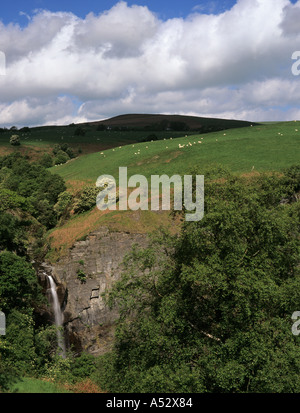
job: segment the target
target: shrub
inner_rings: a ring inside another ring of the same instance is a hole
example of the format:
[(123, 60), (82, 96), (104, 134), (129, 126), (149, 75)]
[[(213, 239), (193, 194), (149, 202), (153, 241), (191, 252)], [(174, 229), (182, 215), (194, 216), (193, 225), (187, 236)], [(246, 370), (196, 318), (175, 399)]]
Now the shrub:
[(82, 269), (78, 269), (77, 272), (77, 278), (81, 281), (81, 285), (82, 284), (86, 283), (86, 275), (83, 271)]
[(69, 215), (71, 208), (73, 198), (72, 194), (66, 191), (63, 192), (58, 195), (58, 202), (55, 204), (54, 209), (58, 216), (58, 217), (62, 217), (62, 216), (66, 217), (69, 216)]
[(74, 133), (75, 136), (85, 136), (85, 131), (82, 127), (78, 127), (78, 129), (77, 127)]
[(20, 140), (19, 135), (12, 135), (10, 139), (10, 144), (14, 146), (19, 146), (20, 144)]
[(80, 356), (74, 359), (71, 365), (71, 371), (72, 375), (78, 379), (83, 379), (89, 377), (95, 370), (95, 357), (87, 353), (82, 353)]
[(68, 154), (61, 150), (60, 149), (57, 153), (54, 161), (55, 165), (63, 164), (67, 162), (70, 158)]
[(96, 206), (96, 197), (99, 192), (99, 188), (98, 188), (94, 186), (86, 186), (81, 192), (78, 197), (74, 207), (74, 211), (75, 213), (79, 213), (87, 211)]
[(44, 153), (40, 161), (40, 164), (45, 167), (48, 168), (52, 167), (53, 165), (53, 159), (50, 154), (46, 153)]

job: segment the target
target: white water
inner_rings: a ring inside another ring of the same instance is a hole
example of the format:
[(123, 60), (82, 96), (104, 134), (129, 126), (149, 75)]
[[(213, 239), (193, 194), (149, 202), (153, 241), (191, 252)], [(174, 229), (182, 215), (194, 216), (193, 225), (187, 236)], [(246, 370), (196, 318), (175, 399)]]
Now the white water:
[(65, 357), (66, 352), (65, 343), (63, 331), (63, 314), (60, 306), (56, 289), (56, 285), (52, 277), (52, 276), (47, 275), (50, 284), (50, 288), (53, 304), (53, 308), (55, 319), (55, 324), (57, 328), (57, 338), (58, 346), (61, 350), (60, 356)]

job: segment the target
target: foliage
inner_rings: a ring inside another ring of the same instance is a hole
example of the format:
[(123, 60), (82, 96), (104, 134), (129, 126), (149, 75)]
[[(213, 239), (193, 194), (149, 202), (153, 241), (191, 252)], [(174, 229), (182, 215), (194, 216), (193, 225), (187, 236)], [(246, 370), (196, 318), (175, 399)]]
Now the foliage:
[(85, 379), (77, 382), (73, 384), (70, 384), (66, 385), (66, 388), (73, 393), (86, 393), (84, 394), (93, 393), (103, 393), (103, 392), (91, 379), (87, 378)]
[(7, 364), (18, 369), (19, 374), (32, 374), (35, 369), (35, 358), (34, 335), (34, 323), (31, 310), (27, 310), (27, 312), (21, 312), (16, 309), (12, 309), (7, 318), (6, 340), (9, 344), (11, 349), (11, 354)]
[(54, 160), (55, 165), (63, 164), (67, 162), (70, 158), (66, 153), (60, 150), (56, 155), (55, 159)]
[(18, 379), (19, 373), (16, 367), (11, 365), (8, 361), (12, 356), (11, 346), (8, 345), (4, 337), (0, 335), (0, 392), (8, 390), (13, 383)]
[(96, 369), (95, 362), (95, 357), (90, 354), (84, 352), (78, 357), (74, 358), (72, 362), (70, 367), (70, 371), (72, 375), (76, 380), (83, 379), (90, 377), (95, 370)]
[(77, 278), (81, 281), (82, 285), (84, 283), (86, 283), (86, 275), (82, 269), (78, 269), (77, 272)]
[(87, 211), (96, 206), (96, 199), (97, 195), (99, 192), (99, 188), (90, 185), (84, 187), (77, 196), (77, 199), (75, 200), (74, 211), (75, 213), (79, 213)]
[(85, 136), (85, 132), (86, 133), (84, 129), (83, 128), (79, 126), (79, 127), (76, 128), (74, 132), (74, 135), (77, 136)]
[[(67, 143), (63, 143), (65, 144), (55, 144), (52, 152), (55, 156), (54, 163), (56, 165), (63, 164), (65, 163), (72, 158), (74, 158), (74, 154), (72, 149), (71, 149)], [(53, 165), (53, 161), (52, 160), (52, 164), (51, 167)]]
[(27, 239), (26, 226), (26, 222), (21, 220), (10, 214), (2, 212), (0, 216), (0, 250), (5, 250), (14, 251), (20, 254), (24, 254), (26, 247)]
[(0, 306), (2, 311), (7, 314), (11, 312), (13, 309), (24, 310), (34, 305), (42, 302), (41, 286), (40, 288), (35, 272), (30, 263), (26, 262), (25, 258), (16, 255), (10, 252), (2, 252), (0, 255)]
[(73, 198), (72, 194), (67, 191), (64, 191), (59, 194), (57, 203), (54, 206), (54, 210), (59, 218), (61, 218), (65, 219), (69, 217), (71, 211), (73, 200)]
[(0, 200), (1, 198), (0, 211), (1, 213), (6, 210), (21, 208), (21, 209), (26, 210), (28, 209), (28, 203), (27, 203), (25, 198), (19, 195), (14, 191), (8, 190), (10, 189), (0, 188)]
[(21, 144), (20, 141), (19, 135), (12, 135), (10, 138), (10, 144), (14, 146), (19, 146)]
[(57, 343), (57, 329), (55, 325), (42, 326), (35, 329), (34, 343), (35, 347), (35, 365), (37, 370), (41, 375), (45, 374), (51, 363), (53, 363), (53, 359), (56, 359)]
[(299, 203), (281, 204), (281, 199), (290, 195), (296, 185), (284, 176), (270, 175), (251, 179), (232, 177), (206, 182), (205, 203), (205, 216), (201, 222), (184, 223), (181, 235), (177, 238), (164, 233), (153, 239), (153, 243), (145, 250), (134, 249), (125, 261), (126, 271), (106, 298), (110, 306), (117, 306), (120, 312), (114, 352), (102, 358), (98, 366), (97, 379), (102, 388), (115, 392), (279, 392), (300, 392), (300, 378), (299, 344), (291, 332), (291, 315), (298, 308), (300, 283), (299, 260)]
[(54, 206), (58, 199), (59, 194), (66, 189), (63, 179), (60, 176), (52, 174), (41, 164), (31, 163), (25, 158), (18, 153), (15, 153), (10, 155), (0, 158), (0, 193), (3, 197), (3, 202), (1, 202), (0, 210), (14, 209), (18, 208), (29, 213), (45, 227), (48, 228), (54, 227), (57, 221), (57, 216), (54, 210)]
[(30, 262), (33, 257), (42, 259), (47, 247), (45, 240), (45, 229), (56, 225), (58, 215), (54, 208), (58, 201), (59, 195), (66, 190), (63, 179), (57, 175), (52, 174), (41, 165), (27, 160), (17, 152), (0, 158), (0, 290), (0, 308), (6, 315), (7, 325), (5, 337), (1, 337), (0, 348), (1, 367), (0, 372), (0, 390), (7, 390), (14, 378), (20, 375), (40, 373), (46, 371), (48, 363), (53, 363), (53, 359), (57, 346), (56, 332), (50, 327), (41, 326), (36, 311), (47, 303), (35, 272)]
[(21, 131), (19, 132), (30, 133), (30, 131), (31, 131), (29, 127), (23, 127), (19, 130)]
[(46, 364), (45, 373), (45, 377), (47, 377), (50, 381), (55, 382), (59, 382), (68, 381), (70, 378), (70, 367), (72, 362), (70, 357), (63, 358), (58, 354), (56, 354), (51, 360), (50, 362)]
[(40, 162), (40, 164), (46, 168), (49, 168), (53, 166), (53, 159), (49, 153), (44, 153), (42, 157), (39, 162)]

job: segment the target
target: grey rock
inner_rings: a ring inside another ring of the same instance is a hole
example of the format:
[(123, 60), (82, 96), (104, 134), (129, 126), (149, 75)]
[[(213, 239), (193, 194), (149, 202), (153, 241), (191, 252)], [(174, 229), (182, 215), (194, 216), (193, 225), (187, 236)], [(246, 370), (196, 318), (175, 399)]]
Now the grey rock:
[[(142, 247), (147, 247), (148, 239), (145, 234), (117, 232), (111, 232), (106, 228), (101, 228), (89, 234), (85, 241), (76, 242), (65, 257), (56, 263), (51, 265), (45, 263), (39, 268), (38, 272), (42, 285), (45, 285), (44, 272), (52, 275), (58, 286), (57, 290), (64, 316), (64, 322), (65, 334), (68, 347), (79, 353), (83, 351), (96, 355), (103, 354), (111, 349), (114, 339), (114, 325), (118, 315), (117, 310), (110, 310), (105, 304), (101, 295), (110, 288), (114, 282), (120, 278), (122, 271), (122, 262), (125, 256), (131, 249), (134, 243)], [(80, 269), (81, 277), (77, 276)]]

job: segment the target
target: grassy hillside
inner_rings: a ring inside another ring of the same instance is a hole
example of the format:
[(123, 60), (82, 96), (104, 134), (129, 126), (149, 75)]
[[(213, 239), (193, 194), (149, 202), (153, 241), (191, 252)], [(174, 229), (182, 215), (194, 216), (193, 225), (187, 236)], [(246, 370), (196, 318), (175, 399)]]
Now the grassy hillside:
[[(189, 134), (193, 134), (197, 131), (203, 133), (209, 131), (214, 131), (237, 127), (244, 127), (249, 126), (249, 122), (242, 121), (172, 115), (143, 115), (133, 114), (131, 115), (123, 115), (102, 121), (86, 123), (80, 125), (72, 124), (65, 126), (50, 126), (27, 128), (22, 128), (19, 130), (10, 130), (0, 129), (0, 156), (17, 150), (33, 159), (37, 159), (45, 152), (50, 153), (55, 144), (67, 143), (74, 150), (84, 154), (147, 140), (154, 132), (157, 139), (182, 136), (183, 132)], [(21, 142), (21, 146), (16, 148), (10, 145), (10, 137), (14, 134), (19, 135)], [(84, 129), (85, 135), (76, 135), (76, 130), (79, 126)]]
[(52, 168), (53, 172), (57, 173), (69, 181), (75, 181), (96, 182), (97, 177), (103, 174), (111, 174), (117, 179), (119, 166), (127, 166), (129, 175), (139, 173), (148, 177), (153, 174), (187, 174), (193, 167), (197, 167), (199, 171), (213, 164), (221, 164), (234, 172), (241, 173), (246, 173), (254, 170), (259, 172), (268, 171), (278, 171), (298, 162), (299, 156), (300, 122), (284, 122), (286, 123), (269, 124), (200, 135), (169, 139), (158, 141), (133, 144), (87, 155), (71, 161), (66, 164)]
[[(197, 173), (203, 173), (212, 166), (220, 164), (235, 173), (251, 175), (256, 172), (280, 171), (299, 162), (300, 122), (287, 122), (283, 123), (269, 124), (208, 134), (169, 139), (158, 141), (133, 144), (104, 151), (100, 151), (74, 159), (63, 165), (51, 168), (51, 171), (60, 175), (65, 179), (70, 190), (76, 191), (88, 183), (94, 185), (98, 177), (103, 174), (113, 175), (118, 183), (119, 166), (128, 167), (128, 177), (136, 173), (142, 174), (148, 178), (154, 174), (166, 174), (170, 176), (174, 174), (189, 174), (193, 168), (197, 168)], [(71, 247), (75, 241), (85, 237), (89, 233), (101, 225), (107, 225), (113, 230), (133, 231), (146, 233), (164, 225), (170, 227), (176, 232), (176, 225), (166, 211), (155, 212), (149, 211), (99, 211), (96, 207), (90, 211), (73, 217), (68, 222), (52, 231), (49, 236), (52, 240), (52, 247), (60, 254), (67, 248)]]

